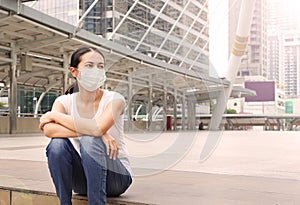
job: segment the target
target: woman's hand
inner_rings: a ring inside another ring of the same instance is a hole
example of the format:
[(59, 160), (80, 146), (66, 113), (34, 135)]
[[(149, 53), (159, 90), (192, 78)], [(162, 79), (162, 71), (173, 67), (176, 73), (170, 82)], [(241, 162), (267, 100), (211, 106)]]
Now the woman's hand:
[(118, 150), (119, 150), (118, 146), (115, 140), (112, 136), (107, 133), (106, 132), (103, 136), (102, 134), (102, 140), (106, 147), (106, 148), (107, 155), (109, 155), (110, 159), (116, 160), (118, 154)]
[(43, 130), (45, 124), (52, 122), (55, 122), (53, 116), (53, 112), (49, 112), (45, 113), (45, 114), (41, 116), (40, 121), (39, 127), (41, 131), (42, 130)]

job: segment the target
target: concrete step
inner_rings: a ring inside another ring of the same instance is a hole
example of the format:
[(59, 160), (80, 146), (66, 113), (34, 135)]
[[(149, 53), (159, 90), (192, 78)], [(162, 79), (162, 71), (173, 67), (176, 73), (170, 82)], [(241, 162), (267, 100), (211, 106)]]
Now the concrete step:
[[(17, 188), (3, 187), (0, 186), (0, 205), (59, 205), (59, 200), (55, 193), (50, 192), (30, 190)], [(149, 205), (151, 204), (137, 202), (133, 202), (118, 198), (108, 198), (107, 201), (107, 205)], [(87, 197), (78, 195), (73, 195), (72, 202), (73, 205), (88, 205), (88, 202)]]

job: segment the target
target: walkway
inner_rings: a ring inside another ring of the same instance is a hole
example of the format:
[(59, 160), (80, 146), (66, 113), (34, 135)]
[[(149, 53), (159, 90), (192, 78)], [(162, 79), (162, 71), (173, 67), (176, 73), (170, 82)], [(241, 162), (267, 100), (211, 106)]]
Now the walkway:
[[(120, 200), (153, 204), (202, 204), (223, 205), (228, 204), (232, 205), (241, 204), (245, 205), (270, 204), (274, 205), (293, 204), (300, 204), (300, 136), (298, 132), (260, 131), (227, 131), (219, 134), (221, 139), (214, 153), (205, 162), (199, 162), (199, 157), (209, 132), (177, 132), (128, 134), (127, 144), (132, 160), (135, 176), (133, 185)], [(54, 191), (47, 167), (44, 151), (49, 139), (39, 135), (31, 136), (25, 135), (14, 136), (1, 136), (0, 137), (0, 186), (4, 186), (50, 192)], [(175, 161), (175, 165), (168, 168), (168, 164)], [(158, 160), (155, 156), (159, 156)]]

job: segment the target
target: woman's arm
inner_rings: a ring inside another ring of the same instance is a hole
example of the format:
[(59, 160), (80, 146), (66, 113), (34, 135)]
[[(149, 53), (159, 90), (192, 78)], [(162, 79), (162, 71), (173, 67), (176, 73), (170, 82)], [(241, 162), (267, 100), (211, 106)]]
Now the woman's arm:
[[(123, 112), (125, 104), (123, 100), (115, 100), (108, 104), (104, 112), (95, 120), (82, 118), (76, 119), (66, 114), (65, 110), (61, 103), (55, 102), (53, 106), (52, 111), (45, 114), (41, 117), (40, 121), (40, 128), (48, 138), (53, 138), (59, 137), (62, 138), (76, 137), (82, 134), (79, 133), (95, 136), (101, 136), (102, 140), (106, 147), (106, 151), (110, 158), (115, 160), (117, 157), (119, 148), (115, 140), (112, 136), (107, 133), (107, 130), (114, 124), (117, 119)], [(79, 126), (74, 126), (77, 124)]]
[(49, 122), (43, 126), (43, 131), (46, 137), (53, 138), (68, 138), (77, 137), (78, 135), (77, 133), (57, 123), (53, 122)]
[[(62, 112), (56, 112), (56, 108), (52, 111), (45, 114), (41, 119), (41, 125), (42, 127), (49, 122), (54, 122), (59, 124), (77, 133), (82, 134), (98, 137), (102, 136), (115, 122), (123, 112), (125, 105), (124, 100), (114, 100), (107, 105), (103, 113), (95, 119), (79, 118), (75, 118)], [(55, 107), (60, 106), (56, 104), (52, 105)]]
[[(47, 137), (52, 138), (58, 137), (63, 138), (73, 137), (77, 137), (79, 135), (73, 130), (71, 130), (67, 128), (62, 125), (55, 122), (55, 121), (48, 118), (48, 114), (46, 112), (40, 119), (40, 124), (39, 126), (40, 128)], [(52, 111), (50, 112), (61, 113), (66, 113), (64, 106), (59, 102), (55, 101), (52, 107)]]

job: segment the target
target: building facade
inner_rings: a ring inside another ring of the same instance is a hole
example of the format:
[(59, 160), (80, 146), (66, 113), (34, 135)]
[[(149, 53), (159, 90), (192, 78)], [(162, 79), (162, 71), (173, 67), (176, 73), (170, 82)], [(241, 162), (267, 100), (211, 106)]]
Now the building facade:
[[(299, 79), (300, 73), (299, 49), (300, 37), (299, 33), (300, 29), (300, 16), (298, 15), (299, 5), (292, 1), (270, 0), (259, 0), (255, 2), (255, 8), (253, 12), (252, 23), (250, 31), (249, 45), (248, 46), (245, 54), (243, 57), (238, 74), (237, 83), (242, 84), (241, 80), (248, 81), (274, 81), (276, 84), (276, 91), (277, 95), (282, 97), (275, 98), (274, 106), (271, 110), (280, 113), (284, 110), (284, 99), (293, 96), (298, 96), (300, 93), (300, 83)], [(232, 40), (235, 33), (237, 22), (234, 18), (239, 14), (239, 1), (230, 1), (230, 21), (230, 38)], [(266, 103), (262, 102), (263, 103), (258, 102), (257, 105), (256, 112), (261, 112), (258, 110), (264, 110)], [(242, 107), (247, 112), (251, 110), (250, 107), (247, 107), (249, 103), (245, 103)], [(234, 42), (231, 40), (230, 45)]]
[[(260, 76), (267, 77), (267, 38), (265, 17), (266, 15), (266, 0), (256, 0), (255, 3), (253, 12), (249, 38), (248, 43), (244, 56), (242, 58), (240, 67), (236, 77), (253, 76)], [(237, 16), (239, 16), (240, 10), (241, 1), (229, 0), (229, 53), (232, 48), (234, 37), (236, 33), (237, 26), (238, 20)]]
[(299, 89), (300, 83), (299, 79), (300, 71), (299, 51), (300, 41), (300, 21), (299, 16), (297, 10), (297, 4), (288, 1), (272, 0), (273, 1), (268, 0), (268, 13), (267, 17), (268, 33), (268, 79), (274, 80), (280, 84), (283, 85), (285, 94), (287, 96), (295, 96), (300, 95), (300, 91)]
[(84, 29), (125, 46), (136, 52), (140, 52), (152, 57), (175, 65), (185, 69), (194, 70), (209, 76), (209, 64), (208, 59), (209, 51), (208, 0), (172, 0), (168, 1), (156, 0), (151, 1), (145, 0), (136, 1), (132, 0), (120, 0), (122, 1), (106, 0), (97, 1), (91, 0), (71, 0), (66, 2), (62, 0), (38, 0), (40, 1), (26, 4), (32, 7), (55, 17)]
[[(235, 84), (242, 87), (245, 87), (245, 83), (251, 81), (263, 81), (267, 80), (268, 73), (267, 68), (267, 35), (266, 12), (266, 0), (256, 0), (254, 5), (250, 30), (248, 42), (245, 52), (241, 60), (241, 63), (237, 75)], [(276, 110), (276, 102), (271, 103), (272, 109), (266, 110), (266, 103), (260, 102), (254, 103), (257, 108), (253, 109), (253, 104), (245, 102), (244, 98), (240, 99), (234, 99), (230, 100), (228, 104), (228, 108), (235, 109), (239, 113), (266, 113), (270, 110)], [(238, 21), (237, 15), (239, 17), (240, 11), (241, 1), (229, 0), (229, 54), (231, 50), (236, 32)]]

